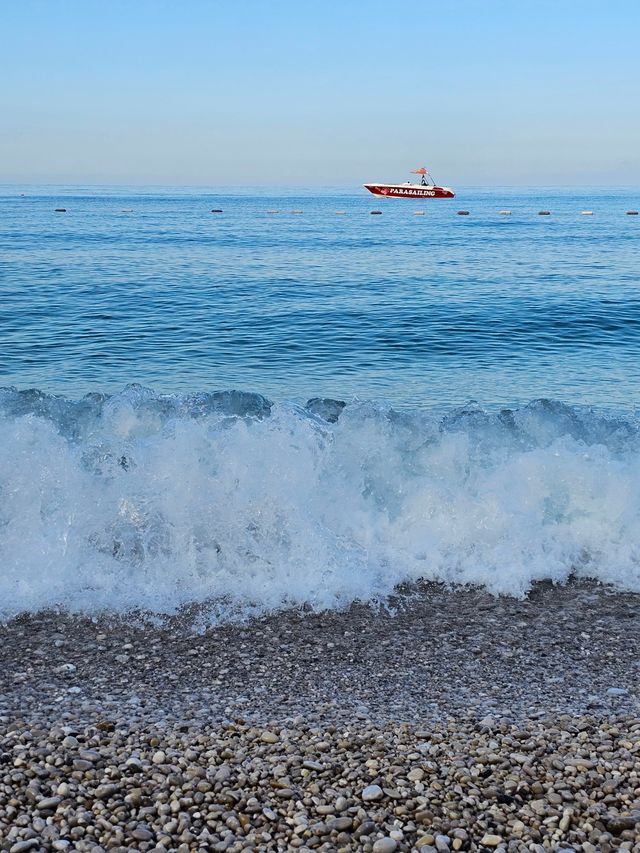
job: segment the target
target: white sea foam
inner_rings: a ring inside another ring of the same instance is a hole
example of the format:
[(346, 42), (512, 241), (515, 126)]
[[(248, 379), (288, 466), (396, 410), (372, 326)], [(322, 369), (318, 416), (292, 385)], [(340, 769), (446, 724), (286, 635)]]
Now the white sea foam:
[(482, 585), (496, 593), (522, 596), (536, 579), (566, 580), (570, 575), (593, 578), (630, 590), (640, 590), (640, 430), (634, 419), (618, 419), (541, 400), (518, 410), (490, 414), (473, 406), (444, 414), (402, 413), (368, 404), (341, 405), (319, 400), (305, 408), (240, 393), (162, 396), (134, 386), (111, 398), (93, 395), (77, 403), (32, 392), (0, 391), (0, 608), (4, 616), (55, 606), (86, 612), (142, 608), (166, 614), (187, 603), (213, 602), (218, 616), (233, 616), (304, 604), (319, 609), (345, 606), (352, 601), (384, 598), (398, 583), (421, 578)]

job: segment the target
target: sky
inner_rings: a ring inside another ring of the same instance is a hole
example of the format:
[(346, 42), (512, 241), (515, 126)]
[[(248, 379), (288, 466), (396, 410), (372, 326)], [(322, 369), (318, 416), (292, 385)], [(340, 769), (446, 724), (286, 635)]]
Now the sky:
[(358, 184), (370, 180), (406, 180), (409, 170), (425, 164), (441, 183), (453, 185), (640, 185), (640, 0), (261, 0), (0, 0), (0, 183), (313, 186)]

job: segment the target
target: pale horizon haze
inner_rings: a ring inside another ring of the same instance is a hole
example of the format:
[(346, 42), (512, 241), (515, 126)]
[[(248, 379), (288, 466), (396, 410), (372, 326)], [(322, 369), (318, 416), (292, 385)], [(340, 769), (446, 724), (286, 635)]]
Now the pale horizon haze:
[(367, 180), (405, 180), (410, 169), (426, 164), (441, 183), (456, 185), (640, 185), (640, 78), (637, 42), (640, 31), (640, 3), (622, 0), (608, 2), (465, 0), (454, 2), (272, 2), (124, 2), (5, 0), (0, 7), (0, 183), (136, 185), (358, 185)]

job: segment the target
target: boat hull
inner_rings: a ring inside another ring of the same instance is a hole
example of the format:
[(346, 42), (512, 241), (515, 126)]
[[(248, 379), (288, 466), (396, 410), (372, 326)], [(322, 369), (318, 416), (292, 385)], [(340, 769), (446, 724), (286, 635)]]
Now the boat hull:
[(434, 186), (410, 185), (409, 184), (399, 185), (374, 183), (370, 184), (364, 184), (365, 188), (374, 195), (392, 198), (408, 198), (412, 199), (423, 198), (454, 198), (455, 194), (453, 190), (447, 187)]

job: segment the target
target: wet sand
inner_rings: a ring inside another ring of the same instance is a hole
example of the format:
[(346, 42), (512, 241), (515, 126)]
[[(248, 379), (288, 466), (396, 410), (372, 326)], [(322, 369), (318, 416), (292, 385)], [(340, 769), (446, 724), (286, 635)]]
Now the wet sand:
[(449, 590), (436, 584), (399, 592), (388, 609), (354, 606), (348, 612), (318, 614), (282, 613), (240, 624), (193, 631), (195, 613), (159, 620), (72, 617), (50, 613), (16, 619), (0, 627), (0, 733), (2, 741), (0, 800), (0, 849), (13, 850), (212, 850), (457, 850), (639, 850), (636, 820), (640, 820), (640, 595), (614, 592), (592, 584), (539, 585), (525, 601), (497, 598), (477, 590)]

